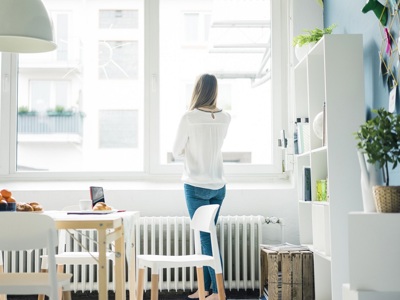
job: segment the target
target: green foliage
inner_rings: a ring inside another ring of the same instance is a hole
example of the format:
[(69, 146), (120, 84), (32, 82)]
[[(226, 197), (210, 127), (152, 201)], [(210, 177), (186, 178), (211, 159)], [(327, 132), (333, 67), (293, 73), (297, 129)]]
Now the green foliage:
[(317, 28), (310, 30), (302, 30), (306, 33), (297, 36), (293, 38), (293, 46), (299, 45), (298, 46), (300, 47), (306, 44), (311, 43), (317, 42), (322, 38), (324, 34), (331, 34), (333, 30), (337, 25), (336, 24), (332, 24), (332, 25), (328, 27), (323, 29)]
[(55, 112), (60, 113), (64, 112), (65, 110), (65, 108), (63, 106), (57, 105), (54, 110)]
[(23, 114), (25, 114), (29, 112), (29, 108), (26, 106), (20, 106), (18, 109), (18, 113)]
[(391, 164), (394, 170), (400, 162), (400, 115), (391, 113), (382, 108), (378, 110), (372, 110), (373, 113), (377, 114), (375, 117), (367, 121), (361, 126), (359, 131), (355, 133), (356, 138), (358, 141), (357, 145), (359, 149), (366, 153), (368, 162), (372, 164), (377, 163), (381, 170), (382, 168), (387, 187), (389, 184), (389, 164)]

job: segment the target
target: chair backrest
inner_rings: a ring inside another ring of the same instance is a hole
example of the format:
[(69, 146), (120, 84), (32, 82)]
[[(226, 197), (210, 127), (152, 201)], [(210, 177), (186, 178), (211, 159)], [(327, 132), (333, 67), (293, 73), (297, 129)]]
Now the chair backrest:
[(49, 272), (49, 286), (53, 288), (49, 299), (57, 299), (57, 283), (55, 257), (55, 250), (57, 238), (57, 234), (54, 220), (49, 216), (41, 213), (23, 212), (2, 212), (0, 215), (0, 228), (2, 228), (0, 232), (0, 250), (9, 251), (18, 251), (36, 249), (46, 249), (48, 254)]
[(198, 208), (195, 212), (191, 221), (191, 228), (194, 232), (195, 248), (195, 254), (202, 254), (201, 248), (200, 235), (200, 231), (209, 233), (211, 241), (213, 257), (215, 262), (214, 268), (216, 273), (222, 273), (222, 268), (216, 230), (215, 218), (220, 206), (215, 204), (216, 205), (205, 205)]
[(54, 220), (50, 217), (44, 214), (27, 212), (2, 212), (0, 216), (0, 226), (1, 230), (0, 239), (0, 250), (4, 250), (8, 251), (13, 250), (21, 250), (40, 249), (49, 247), (49, 241), (54, 246), (57, 239), (55, 224)]
[(195, 230), (197, 230), (205, 232), (211, 232), (215, 226), (215, 217), (220, 206), (216, 204), (212, 204), (214, 205), (208, 205), (200, 206), (195, 212), (191, 221), (191, 228)]

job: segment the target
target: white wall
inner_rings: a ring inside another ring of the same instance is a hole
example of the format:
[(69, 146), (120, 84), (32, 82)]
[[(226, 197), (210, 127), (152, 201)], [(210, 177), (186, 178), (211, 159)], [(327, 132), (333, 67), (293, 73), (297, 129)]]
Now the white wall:
[[(45, 210), (56, 210), (69, 205), (78, 204), (79, 199), (89, 198), (89, 185), (99, 185), (104, 187), (105, 191), (106, 202), (115, 208), (140, 211), (142, 216), (187, 216), (187, 213), (182, 184), (178, 183), (119, 182), (41, 182), (0, 182), (0, 188), (6, 188), (12, 191), (17, 202), (31, 202), (35, 201), (41, 203)], [(285, 241), (293, 243), (299, 243), (298, 224), (298, 208), (293, 185), (286, 183), (233, 183), (227, 185), (227, 194), (221, 210), (221, 215), (262, 215), (266, 217), (274, 216), (283, 218), (285, 222)], [(280, 241), (280, 227), (275, 225), (264, 225), (264, 243)]]

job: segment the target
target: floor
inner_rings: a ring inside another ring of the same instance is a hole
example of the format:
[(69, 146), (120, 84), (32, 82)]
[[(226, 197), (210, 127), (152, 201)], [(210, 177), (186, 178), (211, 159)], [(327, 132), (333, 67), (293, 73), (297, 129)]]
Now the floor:
[[(254, 300), (259, 299), (259, 289), (255, 290), (238, 290), (226, 291), (227, 299), (250, 299)], [(167, 299), (167, 300), (178, 299), (185, 299), (189, 292), (182, 292), (184, 291), (178, 292), (171, 291), (169, 292), (160, 292), (159, 297), (160, 300)], [(98, 300), (98, 295), (96, 291), (91, 293), (87, 292), (83, 293), (82, 292), (72, 293), (72, 300)], [(37, 296), (34, 295), (30, 296), (11, 296), (11, 295), (6, 298), (9, 300), (37, 300)], [(144, 295), (144, 299), (150, 299), (150, 294), (148, 290)], [(114, 300), (114, 293), (109, 291), (109, 300)], [(127, 300), (129, 300), (129, 295), (127, 292)]]

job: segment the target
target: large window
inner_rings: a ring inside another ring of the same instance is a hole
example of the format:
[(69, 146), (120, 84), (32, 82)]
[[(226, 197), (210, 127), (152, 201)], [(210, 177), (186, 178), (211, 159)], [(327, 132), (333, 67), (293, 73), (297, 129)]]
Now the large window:
[(277, 146), (277, 133), (281, 128), (280, 106), (284, 99), (281, 71), (277, 77), (274, 70), (287, 68), (280, 54), (281, 41), (273, 37), (280, 37), (283, 13), (280, 0), (118, 0), (111, 1), (87, 0), (43, 0), (54, 21), (54, 30), (58, 48), (53, 52), (37, 54), (2, 54), (2, 83), (1, 114), (2, 120), (1, 141), (7, 140), (10, 147), (0, 149), (0, 170), (3, 175), (20, 176), (34, 176), (38, 174), (64, 177), (68, 174), (106, 178), (110, 176), (166, 174), (178, 174), (181, 170), (181, 162), (172, 158), (171, 151), (180, 116), (187, 110), (195, 80), (203, 72), (217, 75), (219, 86), (218, 106), (231, 113), (232, 121), (223, 151), (227, 174), (241, 173), (252, 174), (281, 172), (281, 154)]

